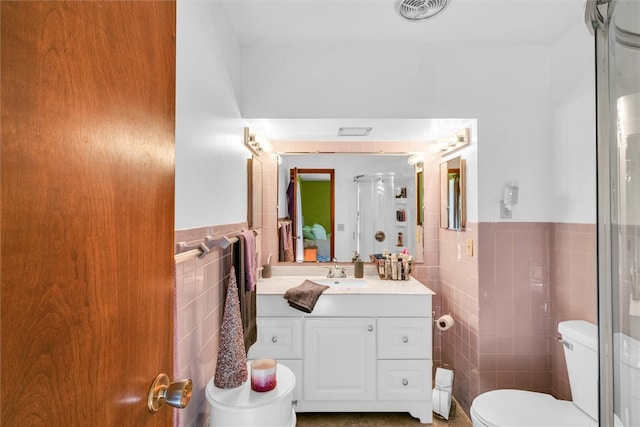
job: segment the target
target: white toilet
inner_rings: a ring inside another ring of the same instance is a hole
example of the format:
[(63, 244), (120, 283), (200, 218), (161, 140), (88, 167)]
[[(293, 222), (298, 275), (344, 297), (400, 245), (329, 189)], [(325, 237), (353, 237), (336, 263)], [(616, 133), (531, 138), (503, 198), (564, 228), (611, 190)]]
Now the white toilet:
[(473, 401), (470, 412), (474, 427), (510, 427), (533, 426), (537, 427), (598, 426), (598, 351), (597, 326), (585, 321), (573, 320), (559, 323), (558, 330), (562, 338), (573, 401), (558, 400), (547, 394), (529, 391), (506, 389), (490, 391), (477, 396)]
[[(296, 427), (296, 415), (292, 406), (292, 395), (296, 380), (292, 371), (284, 365), (277, 364), (277, 385), (273, 390), (266, 392), (256, 392), (251, 390), (250, 379), (237, 388), (227, 389), (220, 389), (215, 387), (213, 378), (206, 386), (206, 395), (209, 405), (209, 427), (248, 427), (252, 426), (267, 427)], [(250, 366), (248, 361), (248, 369), (250, 373)]]

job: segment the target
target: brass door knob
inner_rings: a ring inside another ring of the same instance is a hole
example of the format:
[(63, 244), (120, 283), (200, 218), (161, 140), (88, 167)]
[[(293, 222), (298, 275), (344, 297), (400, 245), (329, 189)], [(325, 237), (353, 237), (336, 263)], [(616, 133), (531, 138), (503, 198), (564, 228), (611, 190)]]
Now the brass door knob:
[(150, 412), (156, 414), (165, 402), (169, 405), (176, 408), (181, 409), (187, 406), (192, 396), (192, 383), (191, 378), (170, 383), (169, 378), (166, 374), (162, 373), (156, 377), (151, 386), (148, 397), (148, 408)]

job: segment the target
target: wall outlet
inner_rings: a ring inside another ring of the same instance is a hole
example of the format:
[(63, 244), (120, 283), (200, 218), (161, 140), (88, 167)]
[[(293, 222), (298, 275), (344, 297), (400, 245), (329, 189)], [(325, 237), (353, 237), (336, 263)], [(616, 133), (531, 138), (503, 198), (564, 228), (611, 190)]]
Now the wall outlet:
[(512, 210), (508, 208), (504, 205), (503, 201), (500, 201), (500, 218), (503, 219), (511, 219), (512, 217)]
[(473, 255), (473, 239), (467, 239), (466, 244), (466, 252), (467, 256), (472, 257)]

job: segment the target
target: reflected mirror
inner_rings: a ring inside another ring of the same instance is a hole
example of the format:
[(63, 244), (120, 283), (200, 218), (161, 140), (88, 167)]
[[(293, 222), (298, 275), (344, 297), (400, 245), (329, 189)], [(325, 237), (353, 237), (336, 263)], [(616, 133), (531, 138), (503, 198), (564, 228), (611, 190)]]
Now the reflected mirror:
[[(414, 166), (408, 163), (408, 154), (345, 154), (281, 154), (278, 170), (278, 217), (280, 221), (296, 218), (296, 224), (292, 231), (292, 245), (297, 248), (295, 260), (317, 262), (329, 261), (334, 257), (341, 262), (351, 262), (357, 254), (364, 262), (369, 262), (369, 255), (385, 251), (400, 252), (405, 249), (414, 255), (416, 251), (416, 225), (419, 219), (416, 207), (419, 203), (416, 191), (416, 176)], [(330, 216), (330, 202), (322, 194), (326, 194), (322, 182), (328, 180), (327, 169), (334, 172), (333, 220), (323, 220), (315, 214)], [(303, 193), (300, 199), (292, 184), (294, 169), (298, 177), (299, 186), (306, 194), (305, 185), (310, 189), (307, 197)], [(307, 209), (306, 202), (314, 204)]]
[(456, 157), (440, 163), (440, 201), (441, 205), (440, 224), (442, 228), (453, 230), (463, 230), (466, 226), (466, 181), (465, 172), (466, 164), (465, 160), (460, 157)]

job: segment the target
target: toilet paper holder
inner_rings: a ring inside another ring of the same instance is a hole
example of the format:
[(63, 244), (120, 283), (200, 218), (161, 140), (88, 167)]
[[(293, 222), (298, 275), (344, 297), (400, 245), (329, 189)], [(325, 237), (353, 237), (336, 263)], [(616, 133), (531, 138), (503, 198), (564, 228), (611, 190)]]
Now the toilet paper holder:
[(437, 318), (435, 316), (435, 310), (432, 313), (432, 320), (434, 325), (438, 330), (442, 331), (446, 331), (454, 326), (455, 322), (453, 318), (450, 313), (448, 313)]

